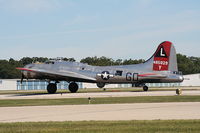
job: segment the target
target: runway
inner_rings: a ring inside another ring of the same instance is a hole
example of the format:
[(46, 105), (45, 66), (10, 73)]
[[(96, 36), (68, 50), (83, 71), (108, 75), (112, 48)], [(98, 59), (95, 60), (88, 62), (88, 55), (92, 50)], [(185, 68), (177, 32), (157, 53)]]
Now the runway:
[[(175, 90), (173, 91), (157, 91), (139, 92), (99, 92), (81, 93), (67, 93), (59, 94), (61, 93), (53, 94), (12, 94), (0, 95), (0, 99), (52, 99), (69, 98), (85, 98), (92, 97), (96, 98), (101, 97), (125, 97), (142, 96), (175, 96), (176, 94)], [(187, 90), (182, 92), (182, 95), (200, 95), (200, 91), (198, 90)]]
[(53, 106), (40, 106), (18, 107), (0, 107), (0, 122), (27, 122), (50, 121), (79, 121), (102, 120), (154, 120), (161, 119), (159, 120), (182, 119), (200, 119), (200, 102), (186, 102), (182, 103), (153, 103), (131, 104), (111, 104), (89, 105), (75, 105)]

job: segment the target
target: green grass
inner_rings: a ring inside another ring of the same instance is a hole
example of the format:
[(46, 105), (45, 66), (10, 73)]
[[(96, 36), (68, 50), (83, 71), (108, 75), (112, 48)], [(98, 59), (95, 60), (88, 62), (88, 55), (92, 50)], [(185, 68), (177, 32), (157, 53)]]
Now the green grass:
[[(92, 98), (91, 103), (92, 104), (108, 104), (127, 103), (150, 103), (169, 102), (200, 102), (200, 96), (142, 96), (138, 97), (115, 97), (97, 98)], [(88, 99), (86, 98), (68, 98), (66, 99), (18, 99), (10, 100), (12, 99), (4, 100), (0, 100), (0, 107), (4, 107), (21, 106), (35, 106), (54, 105), (73, 105), (88, 104)]]
[(14, 132), (21, 133), (199, 133), (200, 129), (200, 120), (155, 120), (153, 121), (92, 121), (70, 122), (38, 122), (32, 123), (34, 122), (24, 123), (0, 123), (0, 133), (16, 133)]

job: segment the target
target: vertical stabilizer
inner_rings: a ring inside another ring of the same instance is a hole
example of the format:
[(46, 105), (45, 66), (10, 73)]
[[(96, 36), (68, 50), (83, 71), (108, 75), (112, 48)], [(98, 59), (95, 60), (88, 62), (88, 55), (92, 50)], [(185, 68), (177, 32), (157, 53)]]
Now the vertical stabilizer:
[(162, 42), (158, 47), (156, 51), (150, 59), (146, 62), (143, 64), (150, 65), (151, 63), (153, 71), (178, 71), (177, 65), (177, 61), (176, 52), (174, 45), (170, 42), (168, 41), (164, 41), (166, 42)]

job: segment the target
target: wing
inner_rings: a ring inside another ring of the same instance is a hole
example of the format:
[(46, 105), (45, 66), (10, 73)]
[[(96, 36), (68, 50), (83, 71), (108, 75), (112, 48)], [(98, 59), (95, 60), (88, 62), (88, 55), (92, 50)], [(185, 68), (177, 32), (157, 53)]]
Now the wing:
[(42, 69), (38, 69), (26, 68), (15, 68), (22, 71), (26, 71), (34, 73), (41, 75), (43, 75), (47, 77), (54, 77), (58, 79), (66, 79), (78, 81), (80, 80), (81, 81), (86, 81), (95, 82), (96, 80), (96, 79), (82, 74), (75, 72), (73, 72), (65, 70), (57, 72), (53, 71), (46, 70)]

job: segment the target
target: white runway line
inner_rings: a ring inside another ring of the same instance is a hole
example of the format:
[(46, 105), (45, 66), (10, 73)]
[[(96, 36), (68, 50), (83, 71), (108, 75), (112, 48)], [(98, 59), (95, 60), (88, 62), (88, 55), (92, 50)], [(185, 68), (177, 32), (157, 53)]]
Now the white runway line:
[(128, 104), (110, 104), (88, 105), (74, 105), (52, 106), (39, 106), (17, 107), (0, 107), (0, 122), (26, 122), (49, 121), (79, 121), (102, 120), (154, 120), (159, 119), (163, 120), (176, 119), (200, 119), (200, 102), (182, 102), (180, 103), (150, 103)]

